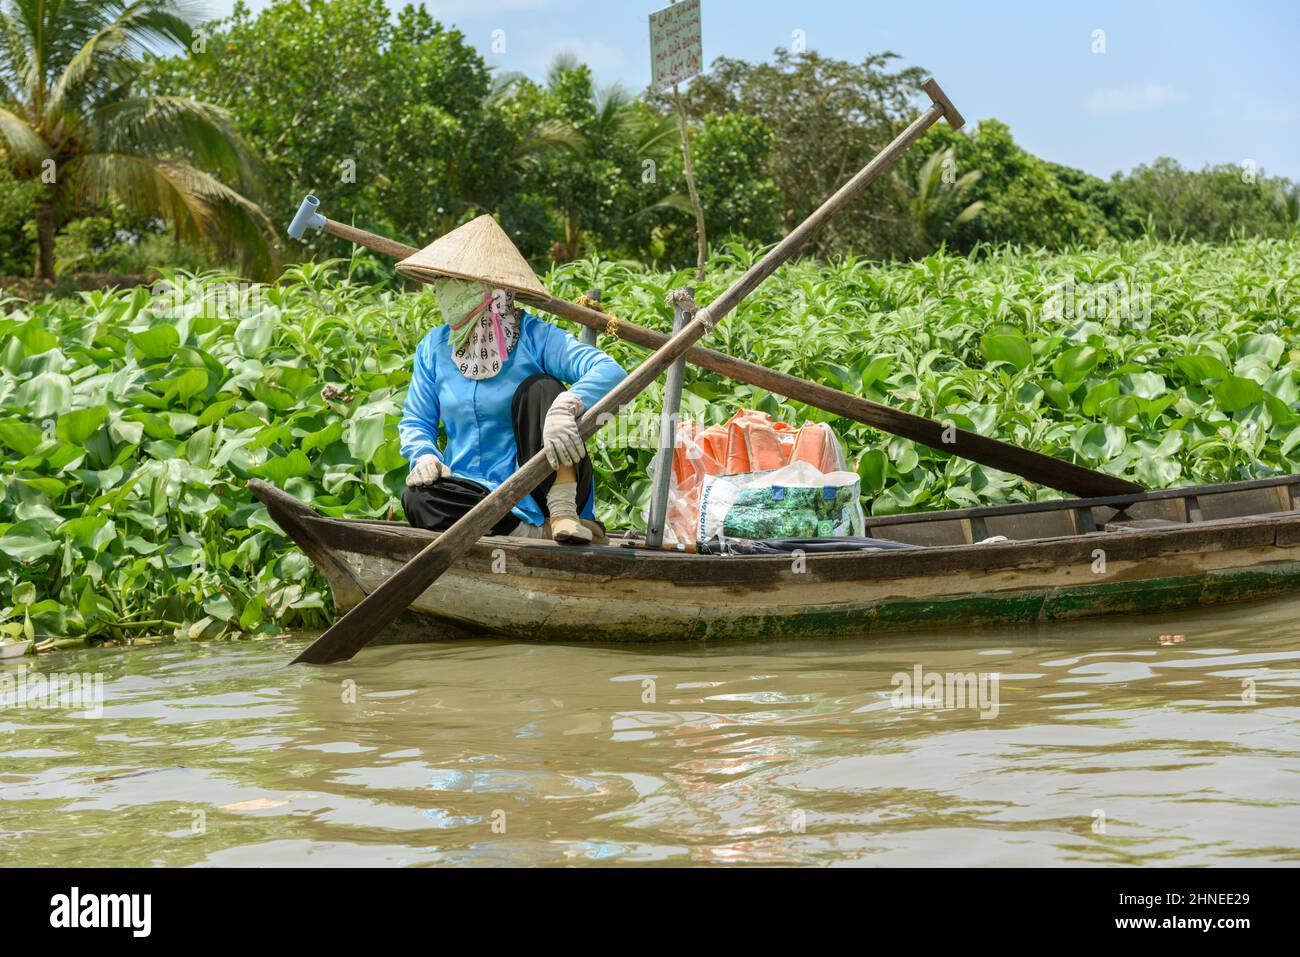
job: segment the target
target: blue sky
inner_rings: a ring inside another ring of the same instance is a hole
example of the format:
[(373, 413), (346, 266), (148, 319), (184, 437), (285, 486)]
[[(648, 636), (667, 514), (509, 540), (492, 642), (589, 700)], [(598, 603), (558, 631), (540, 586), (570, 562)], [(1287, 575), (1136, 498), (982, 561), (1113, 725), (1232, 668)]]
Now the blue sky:
[[(801, 31), (809, 49), (848, 60), (888, 49), (933, 73), (969, 121), (992, 116), (1007, 122), (1018, 142), (1036, 154), (1104, 176), (1166, 154), (1195, 169), (1207, 163), (1250, 161), (1270, 173), (1300, 178), (1300, 9), (1285, 0), (1234, 3), (1223, 0), (1091, 0), (1087, 4), (982, 0), (893, 0), (889, 2), (738, 0), (702, 0), (705, 63), (720, 55), (755, 60), (765, 59)], [(666, 0), (426, 0), (425, 4), (441, 21), (457, 26), (493, 65), (539, 77), (555, 54), (568, 50), (591, 65), (601, 81), (641, 90), (649, 80), (647, 14), (666, 5)], [(495, 30), (504, 30), (505, 55), (489, 52)], [(228, 13), (235, 0), (208, 0), (215, 13)], [(1094, 53), (1094, 31), (1104, 31), (1105, 52)], [(271, 0), (245, 0), (256, 10)]]

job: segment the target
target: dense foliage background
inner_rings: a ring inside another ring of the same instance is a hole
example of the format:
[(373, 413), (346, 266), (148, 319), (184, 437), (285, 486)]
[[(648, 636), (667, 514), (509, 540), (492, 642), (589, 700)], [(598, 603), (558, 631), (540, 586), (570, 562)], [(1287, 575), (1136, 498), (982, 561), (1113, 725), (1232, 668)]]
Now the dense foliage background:
[[(162, 103), (200, 103), (191, 113), (226, 125), (261, 158), (228, 184), (257, 199), (273, 234), (287, 222), (306, 192), (321, 193), (329, 215), (419, 245), (485, 211), (495, 214), (539, 269), (591, 255), (673, 267), (694, 257), (694, 222), (687, 202), (675, 120), (668, 102), (596, 85), (590, 69), (569, 57), (558, 58), (543, 82), (491, 70), (462, 34), (437, 22), (420, 4), (393, 11), (381, 0), (277, 0), (255, 15), (240, 4), (229, 19), (195, 31), (183, 51), (165, 57), (143, 56), (132, 86)], [(1293, 182), (1229, 164), (1193, 172), (1166, 158), (1106, 180), (1032, 156), (1018, 146), (1006, 124), (987, 118), (956, 134), (939, 123), (882, 182), (817, 239), (816, 252), (905, 260), (925, 257), (943, 244), (956, 251), (1006, 242), (1056, 248), (1143, 235), (1211, 241), (1246, 235), (1285, 237), (1300, 223), (1300, 193)], [(694, 163), (711, 242), (773, 242), (879, 150), (923, 104), (921, 68), (899, 68), (893, 53), (874, 54), (856, 63), (778, 49), (769, 63), (717, 58), (685, 93), (694, 135)], [(216, 265), (229, 260), (218, 246), (168, 240), (178, 229), (170, 217), (144, 214), (112, 193), (62, 212), (56, 250), (58, 271), (139, 272), (157, 264)], [(39, 184), (0, 135), (0, 275), (33, 273)], [(339, 240), (317, 236), (305, 252), (316, 258), (351, 254)], [(177, 148), (205, 167), (189, 132), (152, 158), (169, 163)], [(244, 273), (272, 278), (274, 260), (243, 263)], [(361, 266), (372, 279), (391, 275), (391, 264), (375, 260)], [(164, 130), (171, 117), (155, 113), (148, 120)], [(305, 253), (296, 245), (281, 250), (292, 261)], [(229, 180), (214, 161), (205, 171)], [(149, 0), (166, 8), (183, 0)]]
[[(277, 285), (239, 287), (229, 277), (169, 275), (170, 289), (94, 293), (32, 305), (9, 301), (0, 324), (0, 446), (8, 462), (0, 477), (0, 621), (42, 635), (120, 639), (139, 635), (216, 636), (321, 624), (329, 608), (325, 584), (244, 489), (247, 478), (260, 476), (332, 515), (393, 517), (407, 470), (395, 437), (415, 343), (439, 319), (430, 293), (407, 295), (358, 280), (354, 262), (291, 267)], [(878, 266), (859, 259), (803, 260), (784, 267), (715, 332), (713, 345), (733, 355), (1136, 480), (1149, 487), (1300, 472), (1300, 261), (1296, 241), (1253, 239), (1218, 245), (1164, 243), (1142, 239), (1092, 251), (992, 250), (968, 258), (939, 253), (909, 264)], [(864, 505), (874, 513), (1026, 500), (1055, 494), (1015, 478), (689, 367), (683, 413), (717, 422), (743, 404), (789, 419), (833, 421), (863, 482)], [(638, 399), (625, 423), (608, 426), (591, 444), (599, 476), (601, 517), (616, 527), (638, 521), (648, 493), (653, 437), (643, 426), (657, 417), (660, 383)], [(557, 268), (546, 282), (561, 297), (599, 286), (612, 312), (667, 331), (672, 321), (663, 296), (689, 276), (590, 258)], [(700, 298), (710, 299), (760, 253), (755, 247), (735, 247), (711, 260)], [(618, 339), (600, 343), (629, 369), (645, 354)]]

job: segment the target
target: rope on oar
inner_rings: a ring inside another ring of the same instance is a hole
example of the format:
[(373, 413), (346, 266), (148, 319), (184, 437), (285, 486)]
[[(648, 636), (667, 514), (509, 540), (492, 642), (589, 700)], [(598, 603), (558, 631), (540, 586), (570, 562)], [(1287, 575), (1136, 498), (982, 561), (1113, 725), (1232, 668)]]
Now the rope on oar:
[(668, 292), (666, 296), (666, 304), (671, 308), (679, 308), (692, 319), (699, 319), (706, 332), (712, 332), (716, 324), (716, 320), (708, 308), (701, 308), (697, 306), (689, 289), (684, 287), (679, 287)]
[(602, 332), (608, 337), (619, 338), (619, 326), (620, 320), (613, 316), (608, 314), (601, 301), (585, 294), (581, 294), (576, 299), (574, 304), (610, 316)]

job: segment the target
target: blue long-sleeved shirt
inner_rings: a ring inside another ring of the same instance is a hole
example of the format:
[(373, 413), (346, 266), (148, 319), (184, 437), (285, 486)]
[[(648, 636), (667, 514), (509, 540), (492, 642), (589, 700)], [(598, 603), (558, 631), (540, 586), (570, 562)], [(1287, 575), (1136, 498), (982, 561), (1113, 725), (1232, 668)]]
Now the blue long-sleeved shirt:
[[(560, 380), (582, 399), (585, 409), (590, 409), (626, 375), (616, 362), (596, 347), (581, 344), (570, 334), (526, 312), (520, 312), (520, 337), (500, 372), (490, 379), (474, 380), (462, 375), (453, 362), (446, 324), (435, 328), (422, 339), (416, 350), (413, 373), (399, 426), (402, 455), (413, 465), (422, 455), (434, 454), (445, 462), (456, 477), (469, 479), (493, 490), (517, 469), (517, 451), (511, 418), (511, 403), (518, 386), (532, 374), (547, 373)], [(519, 519), (540, 526), (545, 519), (530, 495), (511, 510)], [(444, 451), (437, 447), (440, 420), (446, 428), (447, 442)], [(594, 494), (581, 511), (584, 518), (594, 518)]]

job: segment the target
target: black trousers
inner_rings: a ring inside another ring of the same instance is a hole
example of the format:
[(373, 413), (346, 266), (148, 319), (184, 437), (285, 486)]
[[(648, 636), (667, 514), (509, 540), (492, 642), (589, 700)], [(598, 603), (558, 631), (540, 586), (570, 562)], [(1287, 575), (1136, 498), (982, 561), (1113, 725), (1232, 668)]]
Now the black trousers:
[[(444, 531), (476, 505), (488, 494), (488, 490), (477, 482), (453, 476), (424, 486), (407, 486), (401, 502), (408, 522), (413, 526), (434, 531)], [(511, 415), (517, 452), (516, 466), (541, 451), (544, 420), (552, 403), (566, 388), (559, 380), (547, 374), (538, 374), (523, 380), (512, 398)], [(575, 468), (577, 479), (577, 507), (580, 512), (592, 496), (594, 487), (591, 460), (585, 456)], [(545, 498), (556, 478), (553, 473), (532, 492), (532, 498), (544, 515), (550, 515)], [(519, 520), (509, 513), (492, 528), (490, 534), (506, 535), (517, 527)]]

